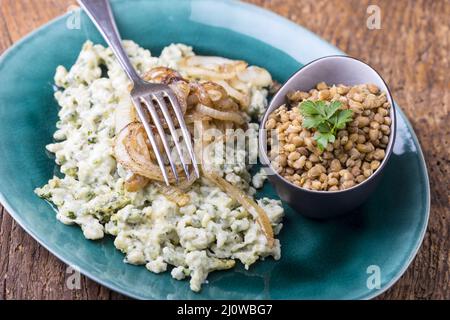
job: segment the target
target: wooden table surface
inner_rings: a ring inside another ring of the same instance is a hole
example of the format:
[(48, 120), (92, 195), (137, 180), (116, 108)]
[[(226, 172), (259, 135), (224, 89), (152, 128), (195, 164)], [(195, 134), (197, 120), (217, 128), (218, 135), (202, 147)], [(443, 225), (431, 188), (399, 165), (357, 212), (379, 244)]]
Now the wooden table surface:
[[(421, 249), (410, 267), (400, 280), (378, 299), (450, 299), (449, 273), (450, 255), (449, 169), (450, 105), (449, 55), (450, 51), (450, 0), (397, 0), (249, 0), (251, 2), (276, 12), (306, 27), (349, 54), (367, 62), (379, 70), (389, 84), (395, 99), (403, 109), (410, 120), (421, 143), (428, 166), (431, 186), (431, 211), (429, 227)], [(24, 232), (0, 205), (0, 299), (121, 299), (125, 297), (82, 277), (80, 290), (69, 290), (66, 285), (67, 276), (66, 266)], [(0, 53), (37, 27), (66, 11), (75, 0), (0, 0)], [(381, 8), (381, 29), (368, 30), (366, 23), (368, 16), (366, 10), (371, 3)]]

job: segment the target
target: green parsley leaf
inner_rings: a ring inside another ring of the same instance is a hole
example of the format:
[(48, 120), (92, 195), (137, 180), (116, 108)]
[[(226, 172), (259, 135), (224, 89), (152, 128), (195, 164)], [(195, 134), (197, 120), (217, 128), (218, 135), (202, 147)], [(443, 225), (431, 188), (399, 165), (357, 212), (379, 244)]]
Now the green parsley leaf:
[(303, 126), (308, 129), (316, 128), (317, 127), (323, 122), (323, 118), (319, 116), (313, 116), (309, 117), (305, 117), (303, 120)]
[(340, 110), (342, 103), (339, 101), (334, 101), (328, 104), (324, 101), (312, 101), (308, 100), (303, 102), (299, 106), (299, 110), (303, 118), (303, 126), (308, 129), (315, 129), (315, 133), (314, 138), (317, 142), (319, 149), (323, 151), (327, 147), (328, 143), (333, 143), (336, 138), (337, 130), (344, 129), (347, 123), (352, 121), (353, 112), (350, 110)]
[(325, 122), (324, 122), (322, 123), (321, 123), (317, 126), (316, 127), (317, 131), (321, 132), (322, 133), (327, 133), (331, 131), (329, 123)]
[(326, 110), (327, 117), (329, 120), (331, 116), (332, 117), (341, 106), (343, 104), (339, 101), (334, 101), (330, 103), (330, 104)]
[(352, 118), (353, 114), (352, 110), (340, 110), (338, 114), (337, 115), (336, 128), (341, 129), (345, 128), (346, 124), (347, 123), (352, 121)]
[(329, 133), (324, 133), (317, 131), (314, 136), (315, 139), (320, 150), (322, 150), (322, 151), (327, 147), (328, 143), (332, 143), (335, 141), (335, 137), (333, 134)]
[(321, 116), (326, 118), (327, 116), (327, 106), (325, 102), (320, 100), (315, 102), (316, 108), (319, 113)]
[(320, 114), (317, 109), (315, 103), (312, 101), (308, 100), (303, 102), (300, 104), (300, 110), (301, 114), (309, 116), (315, 116)]

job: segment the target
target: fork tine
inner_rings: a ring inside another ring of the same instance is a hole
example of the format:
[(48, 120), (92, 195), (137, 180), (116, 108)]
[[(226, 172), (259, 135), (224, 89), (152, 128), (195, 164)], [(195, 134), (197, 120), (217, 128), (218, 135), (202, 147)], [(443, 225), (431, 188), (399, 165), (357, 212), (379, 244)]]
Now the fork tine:
[(173, 122), (172, 118), (167, 108), (167, 106), (163, 96), (159, 94), (154, 94), (153, 97), (157, 102), (164, 116), (164, 117), (174, 141), (176, 149), (180, 158), (182, 165), (187, 177), (188, 177), (189, 180), (190, 175), (189, 171), (188, 164), (186, 161), (180, 145), (176, 129)]
[(143, 110), (142, 109), (141, 103), (139, 99), (137, 98), (133, 98), (133, 101), (140, 119), (143, 125), (149, 139), (154, 152), (157, 159), (158, 164), (162, 173), (166, 184), (170, 185), (169, 179), (164, 162), (162, 156), (160, 152), (151, 128), (149, 123), (148, 123)]
[(175, 95), (171, 90), (166, 90), (164, 92), (170, 101), (173, 108), (179, 124), (190, 155), (196, 176), (198, 179), (200, 176), (198, 165), (193, 148), (190, 134), (187, 128), (185, 123), (184, 118), (181, 112), (181, 108)]
[(170, 165), (176, 181), (178, 183), (179, 178), (178, 177), (177, 169), (174, 162), (172, 158), (170, 147), (158, 114), (156, 111), (154, 104), (150, 96), (143, 96), (141, 98), (146, 105), (149, 112), (151, 116), (153, 122), (157, 129), (167, 156)]

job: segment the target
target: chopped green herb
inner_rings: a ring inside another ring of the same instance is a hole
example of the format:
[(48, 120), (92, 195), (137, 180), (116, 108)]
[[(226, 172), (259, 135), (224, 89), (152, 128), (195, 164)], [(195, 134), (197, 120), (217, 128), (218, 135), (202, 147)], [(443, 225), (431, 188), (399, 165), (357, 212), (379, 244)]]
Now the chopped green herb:
[(76, 167), (72, 167), (74, 168), (68, 168), (65, 172), (65, 174), (70, 176), (75, 177), (77, 176), (77, 173), (78, 171)]
[(307, 100), (299, 104), (299, 110), (303, 117), (303, 126), (308, 129), (315, 129), (316, 131), (314, 137), (320, 150), (324, 151), (328, 144), (335, 142), (337, 130), (344, 129), (347, 123), (352, 121), (353, 110), (341, 110), (342, 103), (339, 101), (334, 101), (328, 104), (324, 101), (313, 101)]
[(95, 193), (93, 191), (89, 191), (86, 195), (86, 199), (89, 200), (93, 199), (95, 197)]
[(72, 219), (72, 220), (76, 219), (76, 216), (74, 212), (73, 211), (69, 211), (67, 214), (68, 218)]
[(93, 144), (97, 143), (97, 138), (95, 137), (90, 137), (89, 139), (88, 137), (88, 142), (89, 144)]

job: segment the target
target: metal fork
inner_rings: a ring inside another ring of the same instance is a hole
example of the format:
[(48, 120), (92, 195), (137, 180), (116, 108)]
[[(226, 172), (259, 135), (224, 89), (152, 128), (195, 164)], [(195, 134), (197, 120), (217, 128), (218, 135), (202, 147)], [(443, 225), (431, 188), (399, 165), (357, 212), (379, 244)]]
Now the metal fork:
[(199, 171), (193, 148), (190, 134), (186, 126), (180, 106), (176, 96), (172, 90), (167, 85), (148, 83), (141, 78), (133, 67), (122, 45), (120, 35), (108, 0), (78, 0), (79, 3), (94, 23), (114, 53), (118, 61), (133, 84), (133, 88), (131, 92), (131, 97), (140, 119), (144, 127), (162, 173), (166, 184), (169, 185), (169, 178), (164, 161), (164, 158), (159, 149), (150, 124), (147, 120), (144, 108), (142, 104), (143, 102), (156, 128), (161, 140), (168, 160), (176, 181), (179, 179), (176, 167), (172, 157), (170, 147), (158, 114), (156, 107), (160, 109), (168, 126), (169, 130), (174, 142), (184, 170), (188, 178), (190, 176), (188, 164), (183, 154), (174, 123), (171, 118), (166, 100), (170, 101), (170, 104), (175, 114), (181, 130), (197, 178), (199, 178)]

